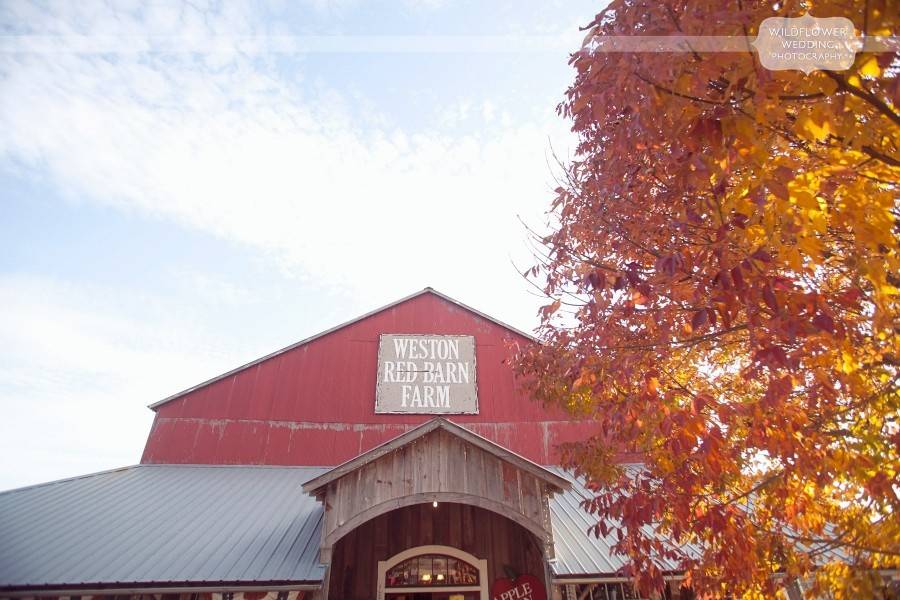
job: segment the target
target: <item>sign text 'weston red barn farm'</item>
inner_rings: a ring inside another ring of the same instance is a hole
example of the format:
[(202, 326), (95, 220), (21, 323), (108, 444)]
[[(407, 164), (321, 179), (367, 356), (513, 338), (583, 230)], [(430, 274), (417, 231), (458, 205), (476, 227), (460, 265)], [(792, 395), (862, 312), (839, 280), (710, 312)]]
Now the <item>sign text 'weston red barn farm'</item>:
[(379, 346), (375, 413), (478, 414), (474, 336), (461, 335), (381, 334)]

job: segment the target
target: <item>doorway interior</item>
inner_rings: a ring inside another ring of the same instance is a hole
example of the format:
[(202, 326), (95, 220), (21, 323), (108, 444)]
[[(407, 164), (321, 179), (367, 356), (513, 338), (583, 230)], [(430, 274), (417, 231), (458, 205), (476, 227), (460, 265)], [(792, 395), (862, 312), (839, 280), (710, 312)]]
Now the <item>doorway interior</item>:
[(426, 545), (408, 549), (378, 563), (378, 600), (488, 600), (487, 579), (487, 560), (478, 558), (457, 548), (438, 545)]

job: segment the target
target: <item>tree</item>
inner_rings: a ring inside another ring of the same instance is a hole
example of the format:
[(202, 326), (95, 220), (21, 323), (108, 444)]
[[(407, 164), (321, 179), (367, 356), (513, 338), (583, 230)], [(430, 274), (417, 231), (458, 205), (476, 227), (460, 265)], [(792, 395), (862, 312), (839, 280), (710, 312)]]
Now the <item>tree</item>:
[[(900, 568), (900, 485), (898, 268), (900, 144), (898, 56), (888, 53), (860, 53), (849, 71), (767, 71), (752, 52), (615, 53), (595, 51), (604, 36), (689, 34), (750, 37), (768, 16), (846, 16), (867, 34), (896, 35), (897, 5), (876, 0), (768, 3), (744, 0), (615, 0), (589, 24), (584, 46), (570, 57), (577, 74), (558, 110), (571, 120), (579, 141), (574, 159), (563, 164), (551, 211), (552, 231), (539, 239), (537, 264), (526, 273), (553, 299), (541, 312), (542, 345), (521, 351), (516, 365), (535, 397), (597, 423), (595, 437), (566, 447), (566, 461), (586, 477), (595, 495), (584, 505), (598, 518), (593, 534), (611, 536), (643, 591), (662, 583), (661, 557), (677, 563), (697, 591), (711, 597), (731, 594), (772, 597), (780, 582), (803, 576), (848, 597), (867, 597), (878, 583), (873, 570)], [(627, 467), (618, 460), (622, 450), (641, 453), (641, 467)]]

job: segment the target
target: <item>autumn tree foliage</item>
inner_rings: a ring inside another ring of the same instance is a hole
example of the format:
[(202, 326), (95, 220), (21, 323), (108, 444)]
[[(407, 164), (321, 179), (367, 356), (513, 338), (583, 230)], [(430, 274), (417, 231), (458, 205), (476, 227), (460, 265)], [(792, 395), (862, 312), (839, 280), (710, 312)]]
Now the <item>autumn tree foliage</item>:
[[(544, 344), (521, 353), (517, 366), (537, 397), (596, 423), (596, 437), (567, 447), (567, 456), (596, 492), (585, 506), (597, 516), (596, 535), (610, 536), (644, 590), (660, 586), (665, 570), (685, 571), (700, 594), (773, 597), (780, 583), (796, 578), (828, 585), (837, 596), (874, 597), (879, 571), (900, 568), (900, 435), (898, 431), (900, 332), (898, 315), (900, 128), (898, 56), (888, 53), (860, 53), (849, 71), (768, 71), (750, 50), (742, 52), (600, 52), (595, 47), (604, 36), (653, 35), (754, 36), (761, 21), (768, 16), (846, 16), (863, 35), (897, 35), (897, 5), (885, 1), (755, 2), (748, 0), (615, 0), (588, 25), (585, 45), (570, 58), (576, 74), (559, 111), (571, 120), (579, 141), (574, 158), (563, 163), (551, 212), (552, 232), (540, 239), (538, 264), (527, 273), (553, 299), (541, 312)], [(641, 465), (621, 465), (621, 450), (640, 453)]]

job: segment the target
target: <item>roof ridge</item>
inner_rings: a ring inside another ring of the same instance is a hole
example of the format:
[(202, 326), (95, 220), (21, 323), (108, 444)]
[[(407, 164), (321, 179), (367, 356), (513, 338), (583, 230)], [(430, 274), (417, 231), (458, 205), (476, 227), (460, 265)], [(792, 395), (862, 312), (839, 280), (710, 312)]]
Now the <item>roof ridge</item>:
[(332, 466), (323, 465), (319, 466), (305, 465), (246, 464), (217, 464), (195, 463), (139, 463), (129, 465), (47, 481), (5, 490), (0, 490), (0, 495), (30, 490), (36, 488), (104, 475), (113, 473), (141, 468), (169, 468), (173, 467), (182, 468), (245, 468), (268, 469), (301, 469), (326, 471), (332, 469)]
[(252, 464), (248, 463), (236, 464), (208, 463), (142, 463), (134, 466), (149, 467), (179, 467), (202, 468), (259, 468), (264, 469), (269, 468), (274, 469), (278, 468), (283, 469), (329, 469), (333, 467), (325, 465), (292, 465), (270, 464)]
[(67, 477), (53, 480), (0, 491), (0, 495), (3, 495), (15, 492), (20, 492), (61, 483), (94, 477), (108, 474), (120, 471), (125, 471), (145, 466), (141, 464), (134, 464), (90, 473)]

